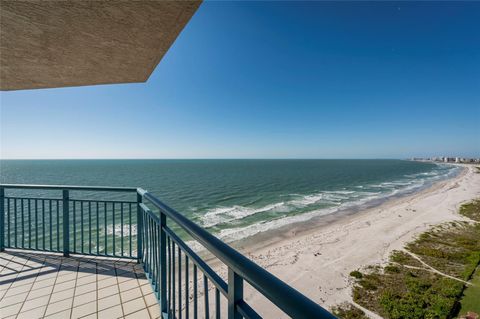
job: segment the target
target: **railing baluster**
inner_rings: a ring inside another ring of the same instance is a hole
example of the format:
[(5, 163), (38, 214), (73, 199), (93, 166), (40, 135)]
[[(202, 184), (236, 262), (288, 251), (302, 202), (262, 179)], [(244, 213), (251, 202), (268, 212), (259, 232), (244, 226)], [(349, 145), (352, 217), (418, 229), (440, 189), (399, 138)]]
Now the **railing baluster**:
[(151, 239), (150, 246), (150, 251), (151, 259), (150, 263), (151, 267), (151, 274), (152, 282), (156, 284), (155, 285), (154, 291), (156, 292), (158, 290), (158, 286), (157, 286), (155, 281), (156, 269), (155, 249), (156, 241), (155, 234), (154, 221), (152, 217), (150, 220), (150, 241)]
[(166, 241), (165, 228), (167, 225), (167, 218), (164, 213), (160, 213), (160, 223), (159, 227), (160, 233), (160, 270), (161, 274), (160, 281), (160, 310), (162, 314), (168, 314), (167, 303), (167, 278), (166, 274), (167, 262)]
[(149, 224), (150, 226), (150, 218), (147, 214), (145, 217), (145, 225), (144, 229), (145, 235), (145, 248), (146, 246), (145, 253), (145, 262), (148, 272), (150, 272), (150, 239), (149, 235), (150, 229)]
[(150, 229), (150, 241), (149, 245), (150, 251), (150, 264), (152, 271), (152, 280), (156, 279), (155, 278), (154, 273), (155, 275), (155, 245), (154, 226), (154, 220), (151, 216), (150, 218), (149, 223)]
[(147, 213), (144, 211), (141, 216), (141, 222), (143, 226), (143, 230), (140, 237), (141, 239), (142, 244), (141, 248), (142, 247), (141, 251), (142, 257), (141, 261), (146, 263), (147, 261), (147, 243), (146, 231), (147, 227), (146, 228), (147, 218)]
[(5, 189), (2, 187), (0, 187), (0, 252), (3, 252), (5, 247), (5, 241), (4, 243), (5, 237)]
[(143, 259), (143, 248), (142, 244), (143, 228), (143, 213), (141, 208), (140, 205), (142, 202), (143, 198), (141, 194), (137, 191), (137, 236), (136, 234), (137, 240), (137, 261), (140, 263)]
[(60, 202), (58, 199), (56, 202), (56, 226), (57, 244), (57, 251), (60, 252), (60, 229), (59, 224), (60, 226), (59, 211)]
[(76, 219), (77, 221), (76, 214), (76, 202), (77, 201), (73, 200), (73, 224), (73, 251), (74, 253), (77, 252), (76, 238), (77, 238), (76, 228), (77, 224)]
[(123, 202), (119, 205), (121, 205), (121, 256), (124, 256), (124, 229), (123, 231), (124, 225), (124, 204)]
[(205, 318), (210, 318), (209, 313), (209, 308), (208, 283), (208, 279), (206, 275), (204, 273), (203, 277), (204, 289), (204, 300), (205, 314)]
[[(150, 219), (150, 225), (149, 223), (150, 229), (150, 241), (149, 245), (150, 251), (150, 264), (152, 272), (152, 281), (156, 280), (155, 279), (155, 270), (156, 272), (155, 265), (155, 241), (154, 224), (154, 220), (151, 216)], [(158, 287), (154, 288), (157, 289)]]
[(100, 202), (96, 201), (96, 247), (97, 255), (100, 255), (100, 249), (99, 251), (100, 241), (100, 236), (99, 219), (99, 203)]
[(197, 298), (198, 300), (197, 291), (197, 286), (198, 282), (197, 277), (197, 265), (195, 264), (193, 264), (193, 301), (194, 315), (194, 319), (197, 319), (198, 317), (198, 303)]
[(11, 199), (9, 199), (11, 198), (7, 199), (7, 237), (8, 247), (11, 247), (11, 222), (10, 218), (11, 212), (11, 203), (10, 205)]
[(169, 316), (171, 313), (172, 305), (171, 301), (172, 301), (171, 295), (172, 287), (172, 274), (171, 270), (172, 268), (171, 249), (171, 242), (170, 237), (167, 237), (168, 255), (168, 301), (168, 312)]
[(53, 225), (52, 216), (52, 201), (50, 198), (49, 203), (49, 223), (50, 221), (49, 230), (49, 237), (50, 251), (53, 251), (52, 230), (52, 223)]
[(29, 239), (28, 240), (28, 248), (31, 249), (32, 247), (32, 239), (31, 224), (32, 226), (31, 217), (31, 200), (29, 199), (27, 199), (28, 211), (28, 235)]
[(189, 317), (189, 258), (187, 254), (185, 254), (185, 318), (188, 319)]
[(45, 237), (46, 237), (45, 230), (45, 199), (42, 199), (42, 206), (41, 210), (42, 214), (42, 250), (46, 250)]
[(92, 240), (91, 242), (92, 236), (92, 228), (91, 211), (91, 201), (89, 201), (88, 204), (88, 214), (89, 232), (89, 246), (88, 244), (89, 250), (89, 254), (92, 254), (92, 244), (91, 246)]
[(22, 197), (21, 202), (21, 232), (22, 230), (21, 236), (22, 240), (21, 247), (24, 248), (25, 246), (25, 231), (24, 210), (24, 200)]
[(132, 205), (133, 204), (129, 203), (129, 257), (132, 257), (132, 239), (133, 235), (132, 232)]
[(104, 247), (104, 251), (105, 255), (109, 254), (106, 252), (108, 251), (107, 246), (108, 241), (107, 239), (108, 235), (107, 226), (107, 202), (104, 202), (104, 242), (105, 240)]
[(156, 276), (156, 280), (158, 287), (157, 299), (160, 300), (162, 292), (163, 282), (161, 282), (161, 277), (162, 279), (161, 273), (165, 271), (165, 269), (161, 267), (161, 225), (158, 223), (155, 224), (156, 242), (155, 250), (156, 252), (156, 269), (157, 267)]
[(221, 318), (220, 307), (220, 293), (217, 287), (215, 290), (215, 296), (216, 314), (216, 319), (220, 319)]
[(154, 267), (154, 257), (153, 253), (154, 249), (153, 226), (152, 228), (153, 223), (153, 219), (149, 214), (148, 221), (148, 249), (149, 262), (150, 270), (153, 271)]
[(115, 239), (116, 241), (115, 235), (116, 231), (115, 214), (115, 204), (116, 203), (112, 202), (112, 235), (113, 233), (112, 238), (113, 252), (113, 256), (116, 256), (116, 246)]
[(149, 273), (150, 273), (150, 244), (151, 246), (150, 239), (150, 235), (149, 237), (150, 229), (150, 216), (148, 215), (146, 215), (145, 220), (145, 225), (144, 229), (145, 233), (145, 247), (146, 245), (145, 254), (146, 257), (145, 260), (146, 267)]
[(147, 231), (146, 235), (147, 237), (147, 241), (146, 239), (148, 249), (147, 251), (148, 261), (148, 265), (149, 275), (152, 280), (153, 264), (152, 247), (154, 243), (153, 244), (152, 231), (152, 230), (151, 226), (152, 222), (150, 214), (147, 218), (147, 222), (145, 230)]
[(142, 255), (144, 256), (142, 262), (144, 263), (144, 267), (147, 271), (148, 269), (148, 257), (149, 259), (148, 252), (148, 216), (145, 211), (143, 217), (142, 215), (144, 227), (143, 230), (143, 250)]
[(14, 240), (15, 248), (18, 248), (18, 243), (17, 239), (18, 235), (17, 232), (18, 234), (17, 215), (17, 200), (15, 197), (14, 202), (14, 217), (15, 215), (14, 222), (14, 233), (15, 237)]
[(39, 232), (38, 215), (38, 199), (37, 199), (33, 202), (35, 203), (34, 207), (35, 211), (35, 249), (38, 250), (38, 246)]
[(182, 282), (181, 259), (181, 250), (179, 246), (178, 248), (178, 303), (179, 315), (179, 319), (183, 318), (182, 317), (182, 293), (181, 295)]
[(243, 278), (236, 274), (233, 269), (229, 268), (228, 271), (228, 319), (240, 319), (242, 318), (241, 314), (237, 311), (236, 306), (239, 301), (243, 300)]
[(152, 217), (150, 215), (149, 222), (149, 250), (150, 262), (150, 266), (152, 273), (152, 280), (154, 280), (155, 264), (154, 254), (155, 248), (154, 250), (155, 241), (153, 229), (153, 226), (154, 222)]
[(173, 315), (174, 319), (176, 316), (176, 304), (175, 293), (176, 295), (175, 283), (176, 279), (175, 278), (175, 265), (176, 267), (175, 260), (175, 244), (172, 240), (172, 297)]
[(70, 246), (69, 236), (70, 230), (70, 226), (69, 213), (70, 209), (69, 204), (69, 192), (68, 190), (64, 190), (62, 191), (63, 197), (62, 202), (63, 214), (62, 218), (63, 226), (63, 255), (67, 257), (69, 256)]
[(141, 252), (140, 252), (142, 256), (141, 262), (145, 264), (146, 266), (147, 260), (147, 243), (146, 245), (147, 239), (146, 231), (147, 227), (147, 216), (146, 212), (143, 211), (141, 217), (141, 222), (143, 225), (143, 230), (139, 237), (140, 240), (142, 244), (141, 248)]
[(80, 228), (81, 232), (80, 236), (81, 250), (80, 250), (83, 255), (84, 251), (84, 202), (82, 201), (80, 201), (80, 211), (81, 209), (80, 217), (80, 221), (81, 223)]
[(155, 282), (155, 291), (158, 291), (159, 289), (158, 285), (156, 281), (157, 268), (156, 257), (157, 238), (156, 237), (155, 223), (152, 217), (151, 222), (151, 231), (152, 243), (151, 247), (152, 263), (152, 282)]
[(153, 228), (153, 232), (152, 230), (154, 240), (154, 244), (152, 247), (153, 252), (154, 264), (153, 280), (155, 283), (155, 294), (158, 300), (158, 298), (160, 289), (159, 276), (158, 278), (159, 272), (159, 263), (158, 259), (159, 255), (158, 253), (159, 243), (159, 237), (157, 232), (158, 228), (158, 224), (155, 222), (152, 223)]

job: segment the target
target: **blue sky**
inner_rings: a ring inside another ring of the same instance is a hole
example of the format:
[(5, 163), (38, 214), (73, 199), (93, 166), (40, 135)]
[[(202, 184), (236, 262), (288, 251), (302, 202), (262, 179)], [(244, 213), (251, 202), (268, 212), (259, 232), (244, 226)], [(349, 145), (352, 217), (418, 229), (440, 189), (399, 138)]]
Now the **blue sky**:
[(398, 3), (250, 2), (204, 2), (146, 83), (2, 92), (0, 114), (0, 149), (2, 158), (397, 158), (438, 155), (480, 156), (480, 2), (451, 3), (445, 2)]

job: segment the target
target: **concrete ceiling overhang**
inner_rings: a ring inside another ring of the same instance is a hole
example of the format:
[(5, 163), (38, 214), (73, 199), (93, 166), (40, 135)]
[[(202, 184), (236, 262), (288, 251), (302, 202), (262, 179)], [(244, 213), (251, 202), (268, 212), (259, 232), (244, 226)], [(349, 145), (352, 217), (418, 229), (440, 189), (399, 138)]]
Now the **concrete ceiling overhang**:
[(145, 82), (200, 5), (201, 1), (162, 1), (156, 0), (134, 1), (86, 1), (52, 1), (38, 0), (32, 1), (0, 0), (0, 90), (11, 90), (122, 83)]

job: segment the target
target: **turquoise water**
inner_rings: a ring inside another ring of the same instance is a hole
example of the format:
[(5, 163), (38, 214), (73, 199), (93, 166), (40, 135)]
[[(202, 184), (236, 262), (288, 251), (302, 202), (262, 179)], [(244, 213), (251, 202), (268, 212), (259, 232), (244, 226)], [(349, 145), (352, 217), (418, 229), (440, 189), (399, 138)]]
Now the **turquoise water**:
[[(327, 214), (335, 214), (342, 210), (375, 203), (388, 197), (401, 195), (421, 189), (436, 181), (456, 174), (460, 168), (448, 165), (398, 160), (2, 160), (0, 164), (0, 179), (1, 183), (62, 184), (100, 186), (126, 186), (141, 187), (153, 193), (165, 202), (227, 241), (243, 238), (265, 230)], [(72, 194), (74, 198), (99, 198), (98, 194)], [(121, 194), (107, 194), (114, 199), (120, 199)]]

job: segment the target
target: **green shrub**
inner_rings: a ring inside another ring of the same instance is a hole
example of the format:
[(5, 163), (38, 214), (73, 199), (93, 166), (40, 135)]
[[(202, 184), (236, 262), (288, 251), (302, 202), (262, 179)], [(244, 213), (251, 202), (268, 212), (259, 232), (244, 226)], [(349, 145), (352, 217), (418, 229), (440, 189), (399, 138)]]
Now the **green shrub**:
[(409, 256), (403, 252), (399, 251), (393, 251), (390, 257), (390, 260), (394, 262), (401, 263), (403, 263), (407, 261)]
[(388, 265), (385, 267), (385, 271), (387, 272), (394, 273), (398, 273), (400, 272), (400, 268), (396, 266), (392, 265)]
[(388, 318), (397, 319), (414, 319), (423, 318), (425, 313), (425, 303), (422, 299), (417, 296), (412, 294), (408, 294), (404, 296), (398, 296), (391, 292), (387, 291), (380, 297), (380, 302)]
[(462, 205), (460, 209), (460, 214), (477, 221), (480, 221), (480, 200), (476, 200), (472, 202)]
[(376, 290), (377, 288), (377, 286), (373, 281), (369, 280), (361, 280), (359, 283), (364, 289), (369, 290)]
[(341, 319), (364, 319), (368, 318), (363, 311), (353, 306), (352, 304), (348, 303), (344, 303), (340, 305), (332, 308), (332, 313), (337, 317)]
[(351, 276), (357, 279), (361, 279), (363, 276), (361, 272), (356, 270), (351, 272), (350, 271), (350, 276)]

